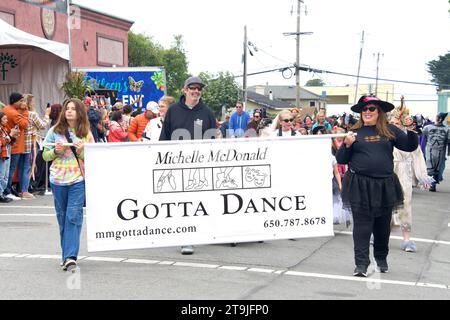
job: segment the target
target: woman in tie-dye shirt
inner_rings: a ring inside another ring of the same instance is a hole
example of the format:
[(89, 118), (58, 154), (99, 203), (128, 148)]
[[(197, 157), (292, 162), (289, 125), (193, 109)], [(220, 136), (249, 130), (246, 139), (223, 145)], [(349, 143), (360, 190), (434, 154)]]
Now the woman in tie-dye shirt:
[[(56, 125), (49, 130), (44, 142), (45, 148), (43, 154), (44, 161), (53, 161), (50, 170), (50, 181), (54, 197), (55, 209), (60, 231), (62, 254), (62, 267), (64, 271), (76, 267), (78, 253), (79, 249), (81, 229), (83, 220), (83, 207), (85, 200), (85, 187), (83, 162), (84, 156), (84, 144), (94, 142), (85, 108), (82, 102), (77, 99), (69, 99), (64, 104), (60, 116)], [(66, 137), (67, 132), (73, 143), (77, 157), (72, 150)]]

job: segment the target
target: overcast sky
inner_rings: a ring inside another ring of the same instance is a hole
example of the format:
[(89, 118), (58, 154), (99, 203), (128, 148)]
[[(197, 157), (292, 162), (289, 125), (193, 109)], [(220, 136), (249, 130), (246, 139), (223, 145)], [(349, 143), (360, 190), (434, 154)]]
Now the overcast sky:
[[(361, 35), (365, 30), (365, 40), (361, 65), (361, 75), (376, 77), (376, 54), (380, 52), (379, 78), (397, 79), (418, 82), (430, 82), (431, 76), (426, 70), (426, 63), (450, 51), (450, 17), (448, 0), (303, 0), (301, 20), (301, 32), (313, 32), (313, 35), (302, 35), (300, 64), (315, 68), (357, 75)], [(229, 71), (236, 75), (243, 74), (242, 62), (244, 27), (248, 26), (248, 38), (259, 50), (248, 58), (248, 73), (255, 72), (286, 66), (295, 62), (295, 36), (284, 36), (282, 32), (295, 32), (297, 24), (297, 0), (226, 0), (164, 0), (158, 1), (126, 0), (73, 0), (79, 4), (134, 21), (133, 31), (146, 34), (165, 47), (169, 47), (175, 34), (183, 35), (190, 73)], [(403, 93), (409, 99), (436, 99), (434, 87), (395, 84), (396, 99)], [(295, 85), (295, 76), (285, 81), (280, 72), (248, 77), (248, 84)], [(312, 78), (321, 78), (328, 85), (356, 84), (356, 78), (301, 72), (301, 84)], [(375, 80), (360, 79), (360, 83), (375, 83)]]

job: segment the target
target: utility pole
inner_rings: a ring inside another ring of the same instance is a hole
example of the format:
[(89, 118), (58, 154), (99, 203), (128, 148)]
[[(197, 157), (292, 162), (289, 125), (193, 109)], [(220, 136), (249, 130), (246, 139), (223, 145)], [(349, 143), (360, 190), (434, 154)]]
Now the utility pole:
[(375, 92), (375, 96), (377, 96), (378, 88), (378, 79), (379, 71), (379, 67), (380, 53), (382, 57), (383, 55), (384, 57), (384, 54), (379, 52), (377, 54), (377, 59), (376, 76)]
[(364, 42), (364, 29), (362, 32), (362, 36), (360, 48), (360, 52), (359, 59), (358, 68), (356, 85), (355, 92), (354, 100), (354, 104), (356, 104), (358, 96), (358, 92), (359, 80), (361, 64), (363, 50)]
[(244, 45), (243, 50), (244, 48), (243, 61), (244, 68), (243, 75), (243, 107), (244, 111), (246, 110), (247, 98), (247, 41), (248, 43), (247, 36), (247, 26), (244, 26)]
[(295, 65), (296, 71), (296, 107), (300, 107), (300, 36), (304, 34), (312, 34), (312, 32), (300, 32), (300, 25), (301, 7), (301, 3), (305, 3), (304, 2), (303, 0), (297, 0), (298, 2), (297, 13), (297, 32), (286, 32), (282, 34), (286, 36), (292, 35), (296, 35), (296, 61)]
[(297, 17), (297, 25), (296, 46), (296, 106), (294, 107), (300, 108), (300, 68), (299, 70), (300, 64), (300, 26), (301, 6), (302, 0), (298, 0)]

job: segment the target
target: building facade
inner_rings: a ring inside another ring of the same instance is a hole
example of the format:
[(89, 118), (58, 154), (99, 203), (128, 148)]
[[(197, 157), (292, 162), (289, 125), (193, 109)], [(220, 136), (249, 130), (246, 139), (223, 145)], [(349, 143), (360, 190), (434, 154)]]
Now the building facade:
[[(72, 67), (108, 67), (112, 66), (123, 67), (128, 67), (128, 33), (134, 22), (85, 7), (74, 4), (71, 7), (71, 47)], [(47, 7), (38, 4), (43, 1), (31, 0), (1, 0), (0, 5), (0, 18), (17, 28), (33, 35), (55, 41), (68, 44), (69, 40), (67, 13), (64, 11), (66, 0), (59, 0), (60, 7)]]
[[(279, 100), (287, 104), (292, 107), (295, 107), (296, 101), (296, 86), (287, 86), (277, 85), (273, 86), (269, 85), (258, 85), (256, 86), (252, 86), (248, 88), (248, 92), (253, 92), (267, 97), (271, 100)], [(326, 108), (327, 103), (327, 99), (309, 90), (307, 90), (302, 87), (300, 89), (300, 106), (296, 106), (299, 108), (314, 108), (317, 110), (324, 108)]]

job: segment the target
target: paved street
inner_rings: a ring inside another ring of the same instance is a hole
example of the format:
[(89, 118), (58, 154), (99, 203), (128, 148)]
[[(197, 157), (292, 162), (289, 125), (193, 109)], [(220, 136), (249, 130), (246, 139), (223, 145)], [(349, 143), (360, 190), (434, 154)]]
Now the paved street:
[(335, 237), (272, 241), (263, 243), (247, 243), (232, 247), (228, 244), (197, 246), (193, 256), (182, 256), (177, 248), (168, 248), (92, 253), (86, 251), (86, 229), (84, 225), (79, 264), (80, 268), (77, 273), (62, 272), (59, 266), (60, 253), (58, 229), (51, 196), (39, 196), (37, 200), (19, 201), (0, 206), (0, 299), (180, 299), (267, 300), (330, 299), (450, 299), (450, 165), (446, 166), (445, 181), (438, 186), (438, 193), (415, 190), (413, 197), (413, 235), (418, 247), (418, 253), (407, 253), (400, 250), (400, 230), (393, 230), (389, 257), (390, 271), (387, 275), (374, 272), (366, 279), (353, 277), (353, 257), (351, 231), (343, 226), (335, 226), (336, 233)]

